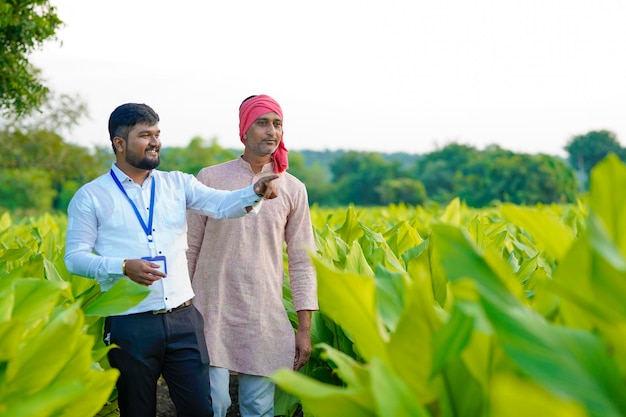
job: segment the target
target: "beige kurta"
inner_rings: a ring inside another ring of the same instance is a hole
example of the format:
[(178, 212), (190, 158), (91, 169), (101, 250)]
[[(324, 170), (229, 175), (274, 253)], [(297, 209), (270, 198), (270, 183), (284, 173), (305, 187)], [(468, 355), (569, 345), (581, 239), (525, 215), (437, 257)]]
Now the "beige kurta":
[[(276, 199), (264, 200), (260, 213), (236, 219), (216, 220), (188, 211), (188, 261), (195, 297), (193, 301), (205, 319), (205, 333), (211, 364), (246, 374), (268, 376), (281, 367), (292, 368), (295, 354), (295, 336), (282, 302), (282, 290), (284, 274), (283, 249), (285, 242), (288, 258), (288, 270), (295, 310), (318, 310), (315, 272), (307, 252), (314, 249), (314, 239), (305, 185), (285, 171), (277, 180), (280, 194)], [(233, 190), (252, 184), (261, 176), (272, 173), (272, 163), (265, 165), (262, 172), (255, 177), (248, 162), (238, 159), (204, 169), (197, 175), (200, 181), (214, 188)]]

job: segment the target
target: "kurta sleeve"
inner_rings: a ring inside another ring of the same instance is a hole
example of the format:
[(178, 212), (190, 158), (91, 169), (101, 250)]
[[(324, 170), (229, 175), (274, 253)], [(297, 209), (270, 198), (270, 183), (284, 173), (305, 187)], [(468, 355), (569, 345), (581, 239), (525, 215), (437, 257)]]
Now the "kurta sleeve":
[(315, 243), (306, 190), (303, 185), (294, 196), (294, 208), (289, 217), (286, 225), (285, 234), (289, 276), (293, 302), (296, 311), (305, 310), (318, 310), (317, 287), (316, 273), (310, 257), (315, 250)]

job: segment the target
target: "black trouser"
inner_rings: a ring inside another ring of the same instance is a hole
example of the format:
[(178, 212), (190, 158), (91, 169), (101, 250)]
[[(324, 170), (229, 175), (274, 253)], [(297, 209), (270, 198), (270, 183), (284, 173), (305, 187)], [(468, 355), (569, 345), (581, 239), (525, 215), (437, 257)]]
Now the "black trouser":
[(121, 417), (154, 417), (156, 413), (156, 395), (158, 378), (163, 375), (179, 417), (212, 417), (209, 375), (209, 358), (203, 332), (203, 320), (201, 315), (193, 305), (162, 314), (144, 313), (107, 317), (105, 321), (104, 337), (120, 347), (109, 350), (109, 359), (111, 366), (120, 370), (120, 376), (117, 382), (119, 408)]

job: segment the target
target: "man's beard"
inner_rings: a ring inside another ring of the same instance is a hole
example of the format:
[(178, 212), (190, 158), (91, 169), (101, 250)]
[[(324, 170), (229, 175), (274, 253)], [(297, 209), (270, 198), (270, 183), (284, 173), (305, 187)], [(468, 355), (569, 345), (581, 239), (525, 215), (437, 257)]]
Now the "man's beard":
[(138, 169), (150, 170), (154, 169), (158, 167), (160, 163), (160, 155), (156, 159), (148, 158), (144, 156), (140, 158), (136, 154), (130, 153), (126, 153), (126, 162)]

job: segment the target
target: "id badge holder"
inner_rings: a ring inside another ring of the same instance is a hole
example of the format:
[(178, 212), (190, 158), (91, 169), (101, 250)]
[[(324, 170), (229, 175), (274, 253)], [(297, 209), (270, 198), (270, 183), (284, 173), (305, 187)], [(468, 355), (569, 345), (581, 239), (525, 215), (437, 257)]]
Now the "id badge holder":
[(146, 257), (140, 258), (149, 261), (153, 263), (159, 264), (160, 266), (159, 270), (167, 274), (167, 270), (166, 257), (164, 256), (156, 256), (152, 257), (148, 256), (150, 257)]

